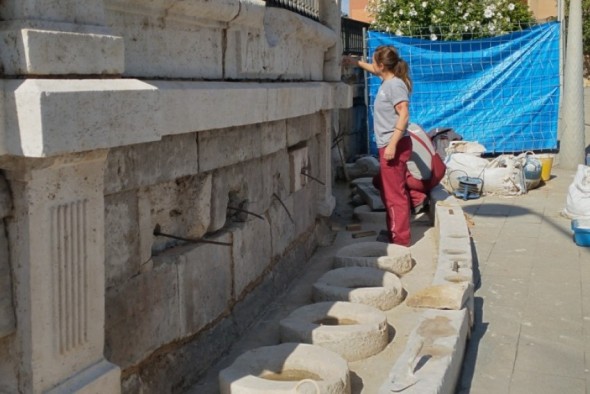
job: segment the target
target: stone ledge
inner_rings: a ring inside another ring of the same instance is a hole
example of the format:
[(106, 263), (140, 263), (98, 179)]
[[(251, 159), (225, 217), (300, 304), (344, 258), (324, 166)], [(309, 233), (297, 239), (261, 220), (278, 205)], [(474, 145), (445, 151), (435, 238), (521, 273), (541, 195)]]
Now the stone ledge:
[(129, 145), (160, 140), (163, 136), (273, 121), (307, 115), (323, 110), (349, 107), (351, 103), (350, 87), (341, 83), (307, 82), (298, 83), (196, 82), (143, 81), (132, 79), (68, 80), (30, 79), (26, 80), (3, 80), (4, 97), (0, 99), (0, 111), (7, 113), (4, 129), (0, 128), (0, 155), (11, 155), (25, 157), (48, 157), (63, 154)]
[[(379, 390), (379, 394), (401, 391), (405, 394), (444, 393), (451, 394), (455, 392), (455, 388), (461, 369), (467, 334), (469, 330), (466, 309), (457, 311), (443, 310), (428, 310), (423, 313), (421, 320), (409, 336), (405, 351), (398, 359), (392, 369), (386, 381)], [(421, 365), (418, 370), (416, 365)]]
[[(437, 233), (438, 258), (436, 271), (432, 284), (437, 285), (461, 282), (468, 282), (463, 309), (458, 311), (427, 309), (422, 314), (422, 319), (410, 335), (404, 352), (394, 365), (388, 377), (379, 390), (379, 394), (392, 392), (393, 387), (398, 391), (399, 387), (409, 385), (402, 390), (404, 394), (432, 393), (453, 394), (460, 375), (465, 347), (473, 321), (474, 305), (474, 282), (472, 266), (471, 239), (462, 208), (455, 199), (439, 185), (429, 194), (435, 211), (435, 222)], [(431, 322), (443, 322), (447, 330), (430, 330), (424, 329)], [(420, 369), (416, 371), (416, 364), (425, 363)], [(421, 359), (430, 355), (431, 358), (421, 362)]]

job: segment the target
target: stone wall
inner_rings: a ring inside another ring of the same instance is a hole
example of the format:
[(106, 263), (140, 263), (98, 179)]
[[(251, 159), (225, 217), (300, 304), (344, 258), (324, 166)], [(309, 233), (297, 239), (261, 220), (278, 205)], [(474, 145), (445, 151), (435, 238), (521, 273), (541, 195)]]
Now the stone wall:
[[(339, 127), (338, 109), (351, 106), (351, 89), (340, 82), (339, 47), (340, 11), (336, 0), (321, 0), (319, 23), (283, 9), (268, 8), (263, 0), (87, 0), (53, 0), (35, 1), (5, 0), (0, 2), (0, 173), (0, 392), (59, 393), (179, 392), (192, 381), (252, 323), (265, 306), (298, 274), (317, 244), (321, 219), (332, 212), (330, 145)], [(154, 234), (155, 230), (177, 236), (218, 242), (195, 244)], [(239, 214), (234, 208), (243, 208), (259, 216)]]
[[(301, 271), (316, 243), (317, 202), (323, 197), (320, 183), (307, 180), (291, 163), (290, 156), (304, 147), (308, 171), (315, 177), (324, 177), (320, 164), (324, 148), (321, 137), (331, 128), (329, 114), (324, 111), (310, 115), (262, 124), (168, 137), (160, 143), (149, 143), (112, 149), (107, 158), (105, 177), (105, 199), (106, 339), (107, 359), (123, 368), (124, 386), (128, 392), (172, 392), (196, 379), (215, 358), (212, 354), (220, 354), (260, 313), (265, 302), (281, 292), (293, 276)], [(163, 232), (187, 238), (204, 239), (230, 244), (194, 244), (153, 235), (155, 225), (160, 225)], [(215, 330), (225, 341), (194, 347), (188, 354), (183, 348), (206, 337)], [(216, 326), (228, 318), (239, 330), (233, 329), (225, 332)], [(241, 207), (258, 215), (238, 215), (232, 208)], [(158, 163), (157, 177), (150, 166), (139, 165), (148, 162)], [(154, 369), (167, 370), (172, 375), (153, 374)], [(172, 353), (163, 366), (160, 356)], [(115, 179), (127, 179), (126, 184), (111, 182)], [(259, 299), (260, 304), (252, 301), (246, 302), (248, 298)], [(300, 187), (296, 189), (294, 180), (298, 178)], [(179, 159), (184, 166), (176, 166)], [(163, 143), (164, 149), (155, 149)]]

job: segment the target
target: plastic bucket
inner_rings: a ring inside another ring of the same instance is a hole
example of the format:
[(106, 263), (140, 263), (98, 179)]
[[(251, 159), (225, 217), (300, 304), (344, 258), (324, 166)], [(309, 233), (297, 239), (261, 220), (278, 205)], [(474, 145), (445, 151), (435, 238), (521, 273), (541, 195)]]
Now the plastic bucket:
[(541, 170), (541, 178), (544, 182), (549, 180), (551, 176), (551, 172), (553, 163), (554, 155), (550, 154), (538, 154), (537, 157), (541, 162), (542, 169)]

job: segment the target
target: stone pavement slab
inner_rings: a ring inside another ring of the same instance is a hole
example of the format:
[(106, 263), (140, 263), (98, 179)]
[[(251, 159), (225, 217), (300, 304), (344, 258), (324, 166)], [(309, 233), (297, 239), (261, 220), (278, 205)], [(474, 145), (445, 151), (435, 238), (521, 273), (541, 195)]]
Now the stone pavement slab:
[(554, 167), (550, 181), (524, 195), (515, 197), (485, 196), (476, 200), (460, 201), (467, 216), (476, 253), (476, 270), (479, 274), (479, 283), (475, 295), (475, 324), (471, 339), (468, 343), (461, 378), (457, 388), (458, 393), (487, 394), (506, 393), (517, 394), (540, 393), (590, 393), (590, 270), (590, 248), (579, 247), (573, 241), (569, 220), (559, 213), (565, 207), (567, 191), (575, 172)]

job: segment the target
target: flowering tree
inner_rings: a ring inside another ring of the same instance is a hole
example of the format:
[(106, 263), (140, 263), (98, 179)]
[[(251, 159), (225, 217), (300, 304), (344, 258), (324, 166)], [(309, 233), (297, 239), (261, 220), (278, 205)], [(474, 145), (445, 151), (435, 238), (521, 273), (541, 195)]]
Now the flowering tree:
[[(582, 0), (582, 12), (583, 34), (583, 40), (584, 62), (584, 74), (586, 78), (590, 77), (590, 0)], [(570, 1), (566, 0), (565, 7), (566, 15), (570, 14), (569, 13), (569, 5)]]
[(375, 18), (371, 28), (403, 36), (409, 36), (427, 38), (434, 40), (459, 40), (500, 35), (529, 26), (533, 21), (533, 17), (528, 7), (519, 0), (481, 0), (477, 1), (469, 0), (369, 0), (367, 7), (368, 12)]

